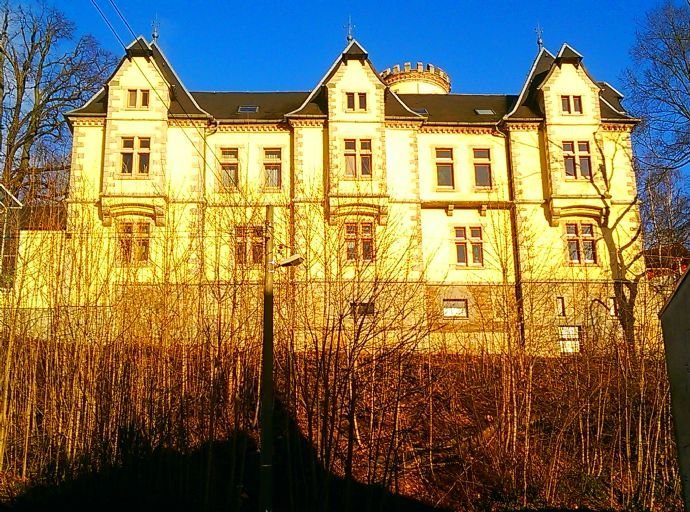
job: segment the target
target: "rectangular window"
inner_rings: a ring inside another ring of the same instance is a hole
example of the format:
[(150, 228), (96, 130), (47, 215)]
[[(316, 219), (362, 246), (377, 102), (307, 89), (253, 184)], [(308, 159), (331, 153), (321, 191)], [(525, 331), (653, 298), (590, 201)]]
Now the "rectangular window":
[(345, 176), (352, 178), (371, 178), (373, 165), (372, 160), (372, 145), (370, 139), (344, 139)]
[(127, 107), (131, 109), (147, 109), (149, 106), (149, 98), (150, 94), (148, 89), (129, 89), (127, 92)]
[(437, 177), (437, 187), (453, 189), (454, 187), (454, 173), (453, 150), (452, 148), (435, 148), (435, 158)]
[(560, 317), (565, 317), (566, 315), (566, 307), (565, 298), (561, 296), (557, 296), (556, 299), (556, 315)]
[(345, 92), (346, 100), (346, 111), (351, 112), (363, 112), (367, 110), (367, 93), (361, 93)]
[(582, 96), (576, 96), (562, 95), (561, 98), (561, 108), (563, 114), (583, 114), (582, 103)]
[(345, 238), (346, 260), (351, 261), (361, 260), (364, 261), (372, 261), (375, 256), (374, 233), (373, 223), (361, 222), (363, 223), (347, 223), (345, 226)]
[(264, 161), (265, 183), (265, 188), (272, 188), (277, 189), (282, 187), (282, 153), (281, 148), (266, 148), (264, 151)]
[(358, 93), (358, 109), (361, 111), (366, 111), (367, 109), (367, 97), (366, 93)]
[(443, 316), (446, 318), (468, 318), (468, 306), (467, 299), (443, 299)]
[(561, 354), (569, 354), (580, 353), (581, 349), (581, 330), (580, 326), (559, 326), (559, 343)]
[(475, 183), (476, 187), (489, 188), (492, 186), (491, 168), (490, 149), (474, 149), (473, 152), (474, 161)]
[(122, 222), (118, 223), (118, 241), (119, 251), (118, 258), (121, 263), (129, 265), (140, 265), (148, 263), (150, 254), (150, 223), (147, 221), (143, 222)]
[(583, 113), (582, 106), (582, 101), (581, 96), (573, 96), (573, 109), (574, 113), (578, 114), (582, 114)]
[(355, 94), (353, 93), (346, 93), (346, 109), (349, 111), (354, 111), (355, 109)]
[(262, 226), (243, 225), (235, 226), (235, 261), (237, 265), (244, 266), (250, 265), (255, 266), (263, 264), (264, 258), (264, 230)]
[(481, 227), (455, 227), (455, 234), (456, 264), (464, 266), (483, 266), (484, 262), (483, 247), (483, 236)]
[(234, 147), (225, 147), (220, 149), (220, 184), (219, 191), (226, 192), (236, 190), (238, 186), (239, 170), (238, 148)]
[(368, 316), (373, 316), (375, 313), (375, 302), (350, 302), (350, 313), (353, 317)]
[(121, 140), (121, 174), (129, 176), (141, 175), (145, 176), (149, 174), (150, 154), (150, 138), (146, 137), (123, 137)]
[(588, 141), (564, 141), (562, 144), (565, 172), (567, 178), (578, 179), (591, 179), (592, 177), (590, 146)]
[(594, 225), (589, 223), (566, 223), (565, 228), (565, 236), (568, 256), (568, 260), (572, 263), (584, 263), (593, 264), (597, 263), (596, 241), (595, 234)]
[(137, 106), (137, 98), (138, 94), (136, 89), (132, 89), (128, 90), (128, 96), (127, 107), (130, 108), (136, 108)]

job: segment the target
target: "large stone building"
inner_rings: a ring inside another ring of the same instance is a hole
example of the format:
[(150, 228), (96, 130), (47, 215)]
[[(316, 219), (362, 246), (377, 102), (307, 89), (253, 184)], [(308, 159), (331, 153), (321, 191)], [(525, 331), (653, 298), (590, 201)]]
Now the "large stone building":
[[(294, 335), (380, 319), (382, 337), (396, 331), (425, 333), (415, 342), (452, 343), (466, 350), (497, 350), (513, 342), (531, 343), (548, 353), (594, 350), (602, 335), (633, 336), (638, 282), (643, 274), (639, 217), (630, 136), (636, 122), (621, 106), (621, 93), (605, 82), (596, 81), (585, 68), (582, 55), (565, 43), (555, 56), (541, 47), (517, 95), (454, 94), (449, 75), (433, 65), (404, 63), (378, 73), (360, 43), (352, 39), (317, 85), (308, 92), (188, 92), (157, 45), (140, 38), (131, 44), (108, 83), (85, 106), (66, 114), (73, 132), (70, 195), (62, 230), (23, 230), (16, 275), (3, 300), (29, 308), (83, 308), (100, 318), (120, 306), (131, 314), (96, 322), (103, 331), (129, 329), (144, 307), (176, 307), (187, 314), (156, 323), (149, 316), (140, 326), (143, 334), (158, 330), (169, 333), (230, 332), (260, 322), (260, 285), (263, 266), (265, 205), (275, 206), (275, 222), (269, 227), (279, 259), (298, 252), (305, 260), (300, 267), (275, 270), (280, 313)], [(49, 320), (46, 329), (73, 329), (76, 321)]]

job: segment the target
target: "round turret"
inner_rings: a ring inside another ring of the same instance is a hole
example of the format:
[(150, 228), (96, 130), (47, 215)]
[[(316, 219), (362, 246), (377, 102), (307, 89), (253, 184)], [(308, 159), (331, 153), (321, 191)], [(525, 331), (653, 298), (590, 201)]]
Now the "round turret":
[(385, 69), (380, 75), (382, 79), (390, 88), (393, 92), (404, 94), (448, 94), (451, 89), (451, 85), (450, 78), (447, 73), (431, 64), (424, 65), (422, 62), (417, 62), (416, 68), (413, 68), (410, 62), (405, 62), (402, 68), (398, 65)]

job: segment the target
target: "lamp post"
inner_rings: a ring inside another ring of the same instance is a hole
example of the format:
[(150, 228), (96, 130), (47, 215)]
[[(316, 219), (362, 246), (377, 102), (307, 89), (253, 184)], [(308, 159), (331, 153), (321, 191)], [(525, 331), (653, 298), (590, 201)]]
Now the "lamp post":
[(266, 215), (264, 231), (265, 248), (264, 277), (263, 332), (260, 403), (260, 457), (259, 480), (259, 512), (272, 512), (273, 439), (274, 384), (273, 379), (273, 272), (276, 267), (290, 267), (299, 265), (303, 260), (302, 256), (294, 255), (277, 263), (273, 259), (273, 239), (272, 235), (273, 221), (273, 206), (269, 204), (266, 208)]

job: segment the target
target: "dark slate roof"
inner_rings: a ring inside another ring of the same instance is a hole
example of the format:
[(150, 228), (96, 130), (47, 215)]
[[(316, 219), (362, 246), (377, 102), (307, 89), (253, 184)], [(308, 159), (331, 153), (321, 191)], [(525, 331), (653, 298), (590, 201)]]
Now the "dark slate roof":
[(519, 119), (524, 118), (541, 118), (542, 116), (538, 103), (538, 88), (545, 78), (554, 63), (555, 59), (547, 50), (542, 49), (539, 54), (526, 81), (525, 85), (519, 99), (520, 103), (510, 117)]
[[(446, 95), (438, 94), (399, 94), (400, 99), (413, 110), (424, 108), (428, 111), (428, 123), (448, 123), (495, 124), (508, 112), (517, 99), (516, 95), (480, 95), (450, 94)], [(495, 115), (481, 115), (476, 113), (477, 109), (494, 110)], [(385, 115), (389, 115), (388, 110)]]
[(201, 110), (175, 73), (162, 53), (154, 42), (151, 46), (154, 60), (161, 71), (165, 80), (170, 84), (172, 99), (169, 112), (172, 115), (187, 117), (207, 117), (207, 113)]
[[(219, 120), (250, 121), (278, 121), (283, 120), (285, 114), (299, 107), (310, 93), (306, 92), (193, 92), (192, 95), (203, 109)], [(259, 107), (257, 113), (239, 113), (238, 108), (242, 105), (255, 105)], [(314, 115), (324, 115), (317, 102), (313, 101), (308, 104), (310, 113)]]
[(622, 94), (606, 82), (598, 82), (598, 84), (601, 89), (601, 98), (606, 101), (601, 101), (601, 114), (603, 119), (633, 119), (626, 111), (621, 102), (623, 98)]
[(106, 88), (102, 88), (88, 103), (83, 106), (68, 113), (67, 115), (105, 115), (107, 111), (107, 101), (108, 97)]
[(598, 84), (601, 89), (601, 94), (602, 98), (606, 100), (613, 107), (617, 110), (621, 112), (625, 111), (621, 103), (623, 96), (609, 84), (606, 82), (598, 82)]
[(417, 114), (410, 111), (412, 107), (401, 98), (388, 89), (386, 89), (384, 93), (384, 99), (385, 117), (395, 119), (407, 119), (424, 120), (427, 116)]

